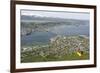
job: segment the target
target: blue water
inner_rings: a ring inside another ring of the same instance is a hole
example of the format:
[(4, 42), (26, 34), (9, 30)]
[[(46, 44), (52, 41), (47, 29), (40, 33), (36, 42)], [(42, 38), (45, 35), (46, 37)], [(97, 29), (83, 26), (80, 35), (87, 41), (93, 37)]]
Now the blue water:
[(21, 45), (30, 45), (38, 43), (42, 43), (43, 44), (44, 43), (45, 44), (49, 43), (50, 39), (51, 38), (57, 35), (67, 35), (65, 36), (69, 35), (67, 36), (74, 35), (84, 35), (89, 36), (89, 25), (59, 25), (61, 26), (57, 26), (50, 28), (49, 27), (49, 32), (43, 31), (37, 31), (33, 32), (29, 35), (25, 36), (21, 36)]
[(89, 36), (89, 25), (59, 25), (61, 26), (56, 26), (52, 28), (51, 29), (50, 31), (57, 34), (62, 35), (70, 35), (68, 36), (73, 35), (85, 35)]
[(38, 43), (45, 44), (49, 43), (50, 40), (49, 39), (57, 35), (51, 32), (42, 32), (36, 31), (38, 32), (32, 32), (30, 35), (24, 36), (21, 37), (21, 44), (24, 45), (30, 45)]

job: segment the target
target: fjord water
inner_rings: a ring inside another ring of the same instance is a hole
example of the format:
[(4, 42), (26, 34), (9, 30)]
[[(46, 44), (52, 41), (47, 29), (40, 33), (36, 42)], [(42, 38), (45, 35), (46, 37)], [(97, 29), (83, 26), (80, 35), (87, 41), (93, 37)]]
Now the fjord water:
[(80, 24), (76, 25), (67, 25), (63, 24), (61, 25), (60, 25), (48, 28), (49, 31), (37, 31), (33, 32), (29, 35), (25, 36), (21, 36), (21, 45), (24, 45), (22, 46), (27, 45), (29, 45), (38, 44), (36, 43), (41, 44), (48, 44), (51, 38), (58, 35), (70, 36), (75, 35), (84, 35), (89, 37), (89, 24), (79, 25)]

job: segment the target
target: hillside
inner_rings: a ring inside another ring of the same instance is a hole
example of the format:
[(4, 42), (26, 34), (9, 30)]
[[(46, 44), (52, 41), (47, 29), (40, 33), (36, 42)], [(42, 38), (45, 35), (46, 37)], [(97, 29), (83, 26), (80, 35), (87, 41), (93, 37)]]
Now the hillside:
[[(50, 39), (50, 44), (46, 45), (42, 45), (30, 46), (26, 46), (28, 47), (23, 46), (22, 49), (21, 53), (22, 55), (21, 54), (22, 59), (21, 62), (35, 62), (50, 61), (55, 61), (70, 60), (76, 60), (89, 59), (89, 38), (85, 36), (81, 35), (79, 36), (57, 36)], [(76, 53), (78, 49), (79, 47), (81, 51), (83, 51), (82, 57), (79, 57)]]

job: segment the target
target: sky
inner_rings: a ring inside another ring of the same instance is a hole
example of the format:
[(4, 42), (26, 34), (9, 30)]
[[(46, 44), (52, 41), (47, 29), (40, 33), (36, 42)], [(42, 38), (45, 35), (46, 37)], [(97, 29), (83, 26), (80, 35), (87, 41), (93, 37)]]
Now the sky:
[(73, 19), (87, 20), (91, 19), (90, 18), (90, 14), (85, 12), (84, 13), (82, 12), (74, 12), (60, 11), (45, 11), (37, 10), (39, 11), (33, 10), (21, 10), (21, 15), (27, 15), (34, 16), (32, 15), (44, 17), (49, 17), (60, 18)]

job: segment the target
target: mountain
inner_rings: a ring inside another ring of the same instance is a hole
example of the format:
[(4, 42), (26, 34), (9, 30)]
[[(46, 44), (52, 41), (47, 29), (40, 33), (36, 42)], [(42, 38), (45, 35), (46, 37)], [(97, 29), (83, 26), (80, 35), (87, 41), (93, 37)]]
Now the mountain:
[(26, 34), (31, 32), (32, 31), (49, 31), (49, 28), (56, 27), (54, 26), (68, 25), (73, 25), (77, 27), (80, 25), (89, 25), (89, 21), (87, 20), (83, 20), (69, 19), (60, 18), (48, 17), (38, 16), (34, 15), (34, 16), (25, 15), (21, 15), (21, 29), (22, 33), (21, 31), (22, 34), (26, 33)]
[(79, 22), (84, 22), (84, 21), (88, 22), (88, 20), (83, 20), (71, 19), (70, 19), (65, 18), (67, 19), (63, 18), (50, 17), (46, 17), (34, 15), (31, 16), (27, 15), (21, 15), (21, 19), (22, 21), (26, 21), (31, 20), (29, 21), (33, 20), (34, 22), (34, 20), (43, 21), (51, 21), (62, 22), (60, 21), (65, 22), (65, 21), (68, 22), (73, 22), (71, 21), (76, 22), (78, 21)]

